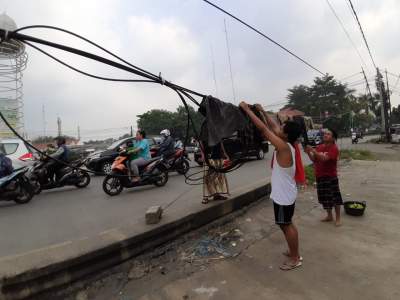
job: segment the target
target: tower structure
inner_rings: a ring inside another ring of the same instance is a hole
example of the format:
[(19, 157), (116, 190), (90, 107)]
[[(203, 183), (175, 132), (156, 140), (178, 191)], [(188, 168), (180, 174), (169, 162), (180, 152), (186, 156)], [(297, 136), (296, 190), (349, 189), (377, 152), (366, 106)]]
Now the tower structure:
[[(26, 53), (24, 44), (15, 40), (8, 40), (0, 42), (0, 110), (8, 121), (20, 134), (24, 134), (24, 124), (23, 85), (22, 79), (24, 70), (26, 67), (28, 57)], [(17, 29), (16, 23), (7, 15), (4, 13), (0, 15), (0, 28), (9, 31), (13, 31)], [(13, 136), (13, 134), (4, 123), (0, 119), (0, 138)]]

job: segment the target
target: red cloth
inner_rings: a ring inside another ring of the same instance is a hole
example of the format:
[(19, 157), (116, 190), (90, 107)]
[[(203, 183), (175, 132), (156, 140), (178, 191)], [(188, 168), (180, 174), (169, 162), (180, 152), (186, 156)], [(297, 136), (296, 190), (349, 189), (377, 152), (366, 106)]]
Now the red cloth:
[(316, 158), (317, 159), (314, 161), (315, 175), (317, 178), (324, 177), (337, 177), (337, 162), (339, 158), (339, 150), (336, 144), (328, 144), (330, 145), (321, 144), (316, 147), (316, 152), (321, 153), (325, 153), (330, 158), (326, 161), (319, 160)]
[(305, 184), (306, 182), (306, 177), (304, 167), (302, 160), (299, 144), (300, 143), (295, 143), (295, 159), (296, 169), (295, 176), (295, 180), (297, 184)]
[[(298, 143), (295, 143), (294, 150), (295, 148), (295, 165), (296, 167), (295, 174), (294, 178), (297, 184), (304, 184), (306, 183), (306, 179), (304, 167), (301, 156), (300, 148)], [(275, 153), (275, 151), (274, 151), (272, 156), (271, 163), (271, 169), (273, 168), (273, 164)]]

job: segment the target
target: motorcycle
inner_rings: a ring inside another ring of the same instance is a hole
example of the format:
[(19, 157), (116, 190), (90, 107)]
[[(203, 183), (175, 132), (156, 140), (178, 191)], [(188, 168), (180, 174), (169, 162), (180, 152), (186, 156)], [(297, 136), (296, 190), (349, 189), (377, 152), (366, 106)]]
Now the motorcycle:
[(42, 159), (34, 164), (29, 171), (28, 177), (34, 187), (34, 191), (37, 195), (43, 190), (58, 188), (66, 186), (75, 186), (78, 188), (84, 188), (88, 186), (91, 180), (89, 173), (77, 168), (81, 168), (85, 164), (86, 160), (79, 160), (74, 163), (70, 166), (63, 166), (55, 172), (55, 178), (49, 178), (49, 172), (45, 165), (47, 161)]
[(351, 137), (352, 144), (357, 144), (358, 142), (358, 137), (356, 133), (353, 133)]
[(126, 151), (122, 151), (112, 164), (112, 172), (104, 178), (103, 185), (103, 189), (105, 193), (111, 196), (115, 196), (121, 193), (124, 188), (130, 188), (147, 185), (153, 185), (160, 187), (165, 185), (168, 181), (168, 167), (163, 157), (157, 157), (149, 160), (146, 165), (140, 167), (139, 170), (140, 180), (136, 182), (132, 181), (130, 172), (128, 155)]
[(171, 172), (175, 171), (182, 175), (186, 174), (188, 171), (190, 167), (189, 159), (187, 155), (183, 149), (175, 149), (175, 151), (173, 155), (167, 158), (166, 163), (168, 167), (168, 171)]
[(19, 204), (24, 204), (29, 202), (33, 198), (34, 194), (34, 188), (29, 180), (26, 175), (28, 168), (22, 168), (17, 170), (16, 170), (11, 174), (7, 176), (0, 178), (0, 200), (10, 201), (14, 201)]

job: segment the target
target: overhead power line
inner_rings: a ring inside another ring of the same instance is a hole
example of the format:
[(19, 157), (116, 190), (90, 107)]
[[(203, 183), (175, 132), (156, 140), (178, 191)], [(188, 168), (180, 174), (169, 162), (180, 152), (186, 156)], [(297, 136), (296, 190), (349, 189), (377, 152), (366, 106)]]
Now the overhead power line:
[(347, 76), (339, 80), (339, 81), (343, 81), (349, 79), (358, 75), (362, 74), (362, 72), (357, 72), (357, 73)]
[[(343, 23), (336, 12), (329, 0), (326, 0), (326, 1), (328, 5), (338, 22), (342, 28), (349, 41), (350, 41), (352, 45), (359, 57), (363, 65), (368, 69), (367, 65), (365, 62), (358, 49), (354, 42), (349, 33), (345, 27)], [(359, 73), (361, 73), (360, 71)]]
[(268, 40), (280, 48), (305, 64), (312, 69), (324, 76), (327, 74), (323, 72), (319, 70), (319, 69), (312, 65), (304, 59), (300, 57), (293, 52), (262, 32), (239, 18), (213, 3), (207, 0), (201, 0), (208, 4), (239, 22), (254, 31)]
[(350, 7), (356, 21), (357, 22), (361, 33), (365, 44), (372, 62), (376, 70), (377, 67), (374, 60), (368, 43), (363, 29), (358, 17), (358, 16), (351, 0), (348, 0)]

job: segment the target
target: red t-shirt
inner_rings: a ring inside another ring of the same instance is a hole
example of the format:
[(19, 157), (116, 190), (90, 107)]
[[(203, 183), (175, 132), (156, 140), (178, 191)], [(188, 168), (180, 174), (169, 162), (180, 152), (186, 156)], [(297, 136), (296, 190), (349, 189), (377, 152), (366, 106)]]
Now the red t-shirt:
[(316, 151), (320, 153), (324, 153), (328, 155), (329, 159), (325, 161), (318, 160), (318, 158), (314, 161), (315, 175), (317, 178), (324, 177), (336, 177), (337, 175), (337, 162), (339, 158), (339, 152), (338, 147), (334, 144), (327, 145), (323, 144), (316, 146)]

